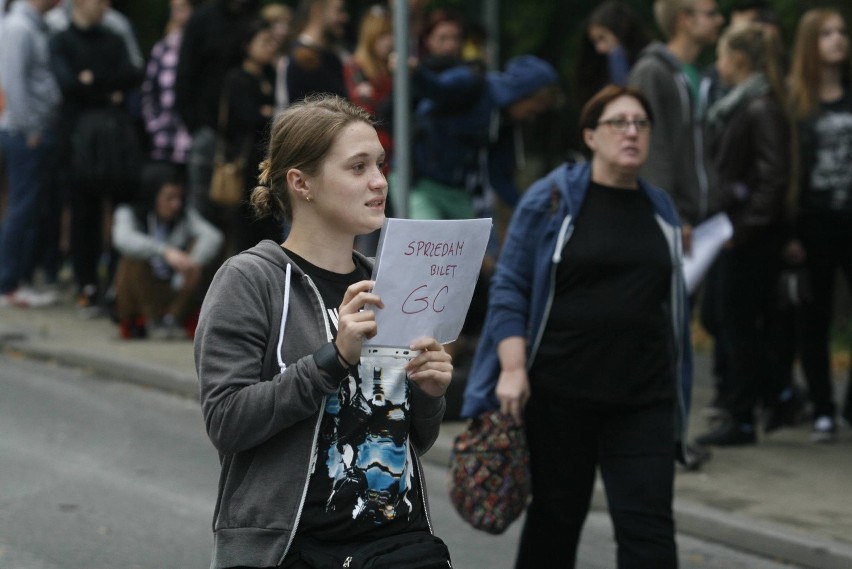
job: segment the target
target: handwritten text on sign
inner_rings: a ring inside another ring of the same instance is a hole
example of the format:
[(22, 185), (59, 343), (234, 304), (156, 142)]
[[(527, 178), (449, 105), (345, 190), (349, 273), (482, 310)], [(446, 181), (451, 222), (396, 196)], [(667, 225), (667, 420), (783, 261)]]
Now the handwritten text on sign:
[(373, 278), (375, 282), (374, 291), (383, 299), (384, 309), (376, 309), (378, 335), (365, 343), (378, 346), (405, 346), (418, 337), (432, 336), (442, 343), (451, 342), (457, 338), (465, 319), (484, 255), (491, 228), (491, 219), (425, 221), (417, 220), (387, 219), (382, 231)]

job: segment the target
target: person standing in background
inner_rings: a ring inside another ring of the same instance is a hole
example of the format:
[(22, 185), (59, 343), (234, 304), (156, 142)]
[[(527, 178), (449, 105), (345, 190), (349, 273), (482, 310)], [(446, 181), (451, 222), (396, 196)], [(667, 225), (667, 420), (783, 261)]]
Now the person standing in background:
[(126, 92), (140, 84), (142, 71), (134, 66), (121, 37), (101, 24), (108, 7), (108, 0), (74, 0), (70, 26), (51, 38), (51, 63), (64, 98), (62, 112), (64, 144), (70, 149), (71, 173), (70, 195), (71, 211), (71, 257), (77, 288), (77, 305), (85, 316), (98, 316), (104, 288), (111, 278), (112, 256), (106, 280), (102, 279), (99, 269), (104, 251), (104, 214), (112, 210), (112, 205), (130, 200), (138, 179), (138, 153), (140, 143), (125, 105)]
[(153, 46), (145, 72), (145, 77), (142, 87), (142, 110), (146, 131), (150, 138), (150, 158), (157, 161), (166, 161), (185, 166), (191, 143), (191, 137), (175, 110), (175, 83), (183, 30), (192, 13), (193, 7), (191, 0), (170, 0), (170, 16), (166, 28), (165, 37)]
[(188, 200), (204, 217), (211, 219), (215, 217), (214, 208), (209, 199), (209, 190), (214, 161), (220, 98), (225, 75), (230, 68), (241, 66), (242, 54), (238, 44), (240, 29), (255, 18), (259, 0), (211, 0), (194, 10), (184, 30), (179, 57), (175, 87), (175, 108), (192, 137), (192, 144), (189, 152), (187, 166)]
[[(826, 8), (807, 11), (799, 21), (793, 51), (791, 72), (788, 80), (792, 112), (797, 122), (799, 162), (799, 194), (796, 230), (798, 239), (792, 246), (804, 260), (811, 283), (813, 303), (804, 313), (801, 360), (814, 409), (813, 440), (819, 443), (836, 439), (836, 412), (831, 375), (829, 334), (832, 322), (834, 289), (838, 269), (844, 274), (848, 287), (852, 289), (852, 149), (852, 65), (847, 24), (838, 10)], [(843, 417), (852, 425), (852, 383), (847, 391)]]
[[(709, 78), (702, 77), (695, 64), (703, 50), (715, 44), (724, 20), (715, 0), (655, 0), (653, 7), (655, 20), (667, 43), (654, 41), (642, 51), (628, 77), (628, 84), (646, 94), (654, 114), (655, 124), (651, 134), (649, 155), (640, 173), (643, 179), (667, 192), (673, 199), (681, 222), (684, 254), (690, 256), (692, 248), (692, 228), (719, 211), (718, 197), (705, 147), (703, 120), (712, 86)], [(709, 452), (688, 446), (687, 468), (696, 468), (709, 457)]]
[(640, 53), (650, 42), (650, 35), (637, 15), (630, 6), (618, 0), (608, 0), (600, 5), (590, 14), (582, 36), (576, 76), (576, 89), (580, 108), (595, 93), (607, 84), (626, 85), (630, 70), (635, 63)]
[(344, 0), (301, 0), (297, 12), (298, 35), (290, 50), (290, 62), (287, 68), (287, 83), (289, 102), (296, 102), (312, 94), (326, 93), (348, 98), (343, 73), (343, 63), (348, 56), (339, 44), (343, 40), (349, 18)]
[(777, 36), (761, 24), (742, 24), (727, 29), (719, 43), (716, 65), (720, 79), (732, 89), (709, 109), (707, 121), (708, 138), (719, 187), (720, 203), (734, 226), (733, 239), (716, 260), (719, 332), (715, 340), (721, 344), (721, 355), (729, 370), (721, 394), (726, 415), (717, 427), (695, 439), (701, 445), (733, 446), (756, 443), (755, 410), (760, 400), (766, 409), (773, 407), (789, 384), (789, 374), (772, 348), (773, 327), (778, 319), (776, 287), (784, 241), (788, 234), (788, 217), (786, 209), (791, 163), (790, 126), (787, 116)]
[(242, 65), (230, 70), (225, 78), (222, 95), (223, 115), (224, 124), (219, 124), (217, 135), (224, 141), (226, 161), (236, 161), (240, 156), (244, 163), (244, 199), (235, 206), (221, 206), (217, 207), (219, 226), (224, 230), (226, 241), (226, 254), (231, 255), (254, 246), (263, 239), (282, 240), (282, 227), (271, 218), (257, 219), (249, 203), (249, 197), (256, 184), (256, 166), (263, 159), (275, 108), (274, 86), (275, 76), (274, 64), (277, 45), (269, 23), (258, 18), (247, 25), (241, 32), (240, 42), (243, 58)]
[[(51, 69), (47, 27), (44, 18), (45, 13), (56, 5), (56, 0), (21, 0), (13, 5), (0, 30), (0, 87), (5, 97), (0, 119), (0, 143), (4, 156), (8, 193), (6, 209), (0, 224), (0, 306), (34, 307), (52, 303), (56, 297), (35, 291), (22, 282), (35, 260), (40, 200), (44, 200), (49, 166), (57, 144), (57, 120), (62, 95)], [(50, 203), (50, 207), (61, 210), (61, 203)]]

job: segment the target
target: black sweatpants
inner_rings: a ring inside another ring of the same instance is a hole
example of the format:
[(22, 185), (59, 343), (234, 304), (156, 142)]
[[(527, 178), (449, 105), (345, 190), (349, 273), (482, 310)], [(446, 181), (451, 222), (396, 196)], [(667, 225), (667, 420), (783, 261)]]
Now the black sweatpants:
[(525, 412), (526, 430), (530, 446), (533, 498), (528, 510), (516, 561), (516, 569), (573, 568), (582, 527), (589, 509), (597, 467), (601, 472), (618, 547), (618, 569), (673, 569), (678, 565), (672, 509), (674, 468), (674, 410), (672, 401), (635, 408), (627, 408), (560, 399), (534, 393)]

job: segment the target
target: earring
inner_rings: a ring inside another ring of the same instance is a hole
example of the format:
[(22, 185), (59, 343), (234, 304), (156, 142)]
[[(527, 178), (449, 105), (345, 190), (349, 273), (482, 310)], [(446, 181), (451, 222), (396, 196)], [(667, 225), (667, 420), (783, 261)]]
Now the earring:
[(310, 196), (308, 195), (305, 196), (306, 201), (310, 203), (311, 201), (312, 203), (312, 200)]

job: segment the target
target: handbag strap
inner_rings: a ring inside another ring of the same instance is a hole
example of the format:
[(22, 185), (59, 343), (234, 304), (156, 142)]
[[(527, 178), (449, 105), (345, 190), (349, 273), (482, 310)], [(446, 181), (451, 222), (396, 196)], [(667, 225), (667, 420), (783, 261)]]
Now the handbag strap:
[(219, 106), (217, 122), (216, 137), (215, 156), (214, 160), (217, 164), (225, 162), (226, 139), (226, 134), (228, 119), (229, 96), (228, 85), (229, 81), (226, 79), (223, 92), (219, 99)]
[[(227, 132), (229, 113), (230, 100), (229, 93), (230, 80), (231, 74), (226, 77), (223, 92), (219, 101), (219, 106), (217, 122), (217, 127), (216, 144), (214, 158), (214, 163), (223, 163), (227, 162), (226, 158), (227, 140)], [(250, 150), (250, 144), (244, 141), (241, 150), (233, 162), (240, 166), (244, 165), (248, 157)]]

